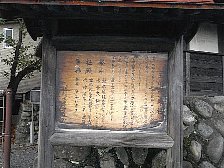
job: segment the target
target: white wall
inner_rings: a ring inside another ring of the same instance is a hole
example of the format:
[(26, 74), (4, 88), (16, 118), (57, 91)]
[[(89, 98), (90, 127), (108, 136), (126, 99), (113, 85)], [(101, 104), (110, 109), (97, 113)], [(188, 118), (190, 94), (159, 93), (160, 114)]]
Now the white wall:
[(190, 41), (189, 45), (189, 49), (191, 50), (200, 51), (211, 52), (218, 53), (218, 41), (217, 26), (216, 24), (206, 23), (202, 23), (199, 27), (198, 31), (191, 41)]

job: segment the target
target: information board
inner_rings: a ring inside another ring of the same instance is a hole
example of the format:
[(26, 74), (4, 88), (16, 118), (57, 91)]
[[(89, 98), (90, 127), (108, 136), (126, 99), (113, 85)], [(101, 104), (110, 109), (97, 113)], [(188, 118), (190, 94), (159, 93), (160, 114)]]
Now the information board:
[(116, 130), (127, 130), (144, 129), (156, 127), (163, 123), (166, 119), (167, 107), (167, 63), (168, 55), (159, 53), (144, 53), (92, 52), (64, 51), (57, 51), (57, 68), (56, 87), (57, 93), (56, 100), (57, 122), (77, 128), (103, 129)]

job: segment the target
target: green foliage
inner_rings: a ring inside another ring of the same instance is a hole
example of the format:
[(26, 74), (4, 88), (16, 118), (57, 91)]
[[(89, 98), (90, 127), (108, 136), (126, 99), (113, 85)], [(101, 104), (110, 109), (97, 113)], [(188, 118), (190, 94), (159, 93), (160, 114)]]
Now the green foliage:
[(5, 23), (5, 19), (1, 18), (0, 19), (0, 24), (4, 24)]
[[(9, 38), (5, 39), (5, 42), (4, 39), (4, 33), (0, 34), (0, 42), (4, 42), (11, 46), (10, 50), (11, 52), (7, 55), (3, 55), (1, 58), (1, 62), (2, 62), (12, 68), (13, 65), (16, 60), (16, 75), (21, 71), (28, 67), (32, 65), (32, 68), (35, 70), (40, 70), (41, 59), (34, 54), (36, 54), (37, 46), (33, 46), (31, 43), (27, 44), (27, 42), (25, 45), (25, 39), (28, 33), (26, 30), (25, 24), (24, 24), (23, 20), (19, 19), (18, 18), (18, 22), (20, 26), (20, 28), (19, 28), (22, 32), (22, 42), (20, 47), (19, 48), (19, 55), (17, 59), (16, 56), (16, 49), (19, 41), (19, 37), (15, 37), (15, 39)], [(4, 75), (6, 77), (10, 77), (10, 75), (12, 75), (10, 71), (5, 71), (1, 74)], [(31, 77), (33, 74), (33, 72), (28, 72), (30, 73), (26, 74), (24, 78)], [(0, 24), (4, 24), (4, 20), (3, 22), (0, 18)]]

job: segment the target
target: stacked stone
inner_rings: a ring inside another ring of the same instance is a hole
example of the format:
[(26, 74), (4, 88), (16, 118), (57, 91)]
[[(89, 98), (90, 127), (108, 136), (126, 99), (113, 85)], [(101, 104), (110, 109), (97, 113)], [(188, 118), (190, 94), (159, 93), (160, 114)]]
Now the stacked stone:
[[(30, 141), (30, 123), (32, 120), (32, 105), (29, 100), (28, 102), (27, 100), (22, 103), (21, 104), (19, 112), (19, 120), (16, 129), (15, 139), (15, 143), (29, 143)], [(37, 142), (39, 127), (39, 105), (34, 105), (33, 119), (34, 123), (34, 138), (35, 142)]]
[(224, 138), (224, 97), (214, 97), (210, 98), (206, 97), (189, 97), (185, 99), (185, 104), (183, 108), (183, 116), (184, 138), (184, 157), (183, 168), (191, 168), (195, 167), (204, 168), (224, 168), (224, 157), (223, 152)]
[(126, 148), (104, 147), (97, 147), (99, 148), (91, 147), (80, 147), (68, 146), (65, 145), (61, 146), (54, 146), (54, 168), (64, 167), (67, 168), (77, 167), (78, 168), (82, 167), (83, 168), (93, 168), (97, 167), (104, 168), (124, 168), (133, 167), (138, 168), (143, 167), (160, 168), (164, 168), (166, 164), (166, 151), (164, 150), (155, 149), (137, 148)]
[(38, 137), (39, 127), (39, 117), (40, 105), (38, 104), (34, 104), (33, 107), (33, 115), (34, 129), (34, 139), (37, 144)]

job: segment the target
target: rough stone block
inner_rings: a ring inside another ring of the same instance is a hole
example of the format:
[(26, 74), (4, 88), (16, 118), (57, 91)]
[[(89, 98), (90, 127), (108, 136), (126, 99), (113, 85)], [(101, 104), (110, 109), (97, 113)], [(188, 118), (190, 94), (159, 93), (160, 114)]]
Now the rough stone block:
[(116, 153), (118, 157), (118, 158), (124, 165), (128, 166), (129, 165), (128, 156), (126, 151), (125, 148), (119, 147), (121, 148), (116, 148)]
[(109, 153), (104, 153), (104, 155), (100, 157), (100, 167), (103, 168), (116, 168), (115, 161), (111, 154)]
[(30, 112), (23, 111), (21, 115), (22, 118), (30, 118), (32, 113)]
[(212, 135), (213, 131), (213, 129), (208, 125), (203, 122), (201, 122), (199, 123), (197, 128), (200, 135), (202, 135), (202, 137), (207, 138), (208, 138)]
[(148, 153), (148, 149), (144, 148), (132, 148), (132, 156), (133, 160), (137, 165), (141, 165), (144, 164), (146, 158)]
[(194, 141), (191, 141), (191, 143), (190, 150), (194, 159), (194, 160), (198, 162), (200, 160), (201, 156), (202, 147), (200, 143), (196, 141), (192, 140)]
[(223, 146), (224, 140), (222, 136), (220, 135), (221, 136), (217, 136), (212, 139), (209, 143), (207, 149), (207, 153), (211, 161), (215, 163), (218, 163), (223, 153)]
[(184, 132), (184, 137), (188, 137), (193, 131), (194, 133), (194, 129), (195, 130), (193, 125), (192, 125), (185, 127)]
[(204, 161), (199, 165), (199, 168), (215, 168), (217, 167), (213, 166), (210, 162)]
[(193, 167), (191, 163), (187, 161), (183, 161), (183, 168), (193, 168)]
[(62, 159), (57, 159), (55, 160), (54, 160), (53, 164), (53, 168), (73, 168), (73, 167), (72, 163), (69, 162)]
[(211, 105), (204, 101), (199, 99), (195, 99), (194, 103), (194, 107), (195, 111), (196, 112), (202, 116), (202, 117), (206, 118), (210, 118), (212, 115), (214, 109), (213, 108)]
[(21, 103), (21, 110), (24, 111), (32, 111), (32, 104), (28, 101), (23, 102), (25, 103)]
[(186, 105), (184, 105), (183, 108), (183, 120), (184, 124), (189, 125), (195, 125), (193, 124), (197, 121), (196, 120), (194, 115)]
[(218, 132), (222, 134), (223, 137), (224, 135), (224, 122), (222, 120), (218, 119), (211, 119), (211, 121), (216, 129), (217, 129)]
[(62, 145), (58, 146), (54, 146), (54, 154), (56, 158), (66, 158), (72, 161), (76, 161), (79, 162), (84, 161), (89, 154), (90, 154), (91, 150), (91, 148), (89, 147), (78, 147), (66, 145)]
[(152, 168), (162, 168), (166, 166), (166, 151), (164, 150), (160, 152), (152, 159)]

